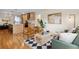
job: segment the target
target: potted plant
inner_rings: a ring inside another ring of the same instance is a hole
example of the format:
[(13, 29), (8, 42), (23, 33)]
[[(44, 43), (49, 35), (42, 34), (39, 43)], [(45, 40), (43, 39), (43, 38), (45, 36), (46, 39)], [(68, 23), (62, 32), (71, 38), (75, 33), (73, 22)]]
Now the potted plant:
[(41, 19), (42, 20), (38, 20), (38, 22), (42, 30), (43, 30), (42, 33), (45, 33), (46, 32), (45, 25), (46, 27), (46, 22), (45, 22)]
[(47, 23), (44, 23), (42, 19), (37, 21), (39, 22), (37, 23), (39, 23), (41, 28), (45, 28), (45, 24)]

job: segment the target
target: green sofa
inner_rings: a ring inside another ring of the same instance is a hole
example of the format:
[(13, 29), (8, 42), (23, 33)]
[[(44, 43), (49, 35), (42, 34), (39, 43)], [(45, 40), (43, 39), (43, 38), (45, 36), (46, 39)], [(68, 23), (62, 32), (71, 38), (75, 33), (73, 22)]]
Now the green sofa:
[(79, 47), (79, 33), (77, 36), (71, 44), (57, 39), (53, 39), (52, 42), (52, 48), (55, 49), (78, 49)]

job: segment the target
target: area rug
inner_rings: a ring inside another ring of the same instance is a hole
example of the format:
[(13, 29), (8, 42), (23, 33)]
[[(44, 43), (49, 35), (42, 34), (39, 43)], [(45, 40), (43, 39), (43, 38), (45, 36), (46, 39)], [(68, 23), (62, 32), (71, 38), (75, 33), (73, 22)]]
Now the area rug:
[(33, 49), (52, 49), (52, 39), (43, 45), (41, 45), (38, 43), (32, 38), (31, 38), (27, 40), (25, 40), (25, 44), (27, 44)]

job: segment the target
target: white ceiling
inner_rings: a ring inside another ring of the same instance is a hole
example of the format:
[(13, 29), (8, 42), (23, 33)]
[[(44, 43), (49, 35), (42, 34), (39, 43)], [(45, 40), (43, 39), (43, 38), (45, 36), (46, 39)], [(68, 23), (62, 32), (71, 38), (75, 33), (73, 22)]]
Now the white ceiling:
[(32, 12), (39, 12), (47, 10), (45, 9), (0, 9), (0, 13), (7, 12), (21, 12), (19, 13), (27, 12), (25, 13)]
[(39, 12), (52, 11), (52, 12), (55, 11), (63, 11), (68, 12), (66, 11), (72, 12), (70, 11), (75, 12), (79, 12), (79, 9), (0, 9), (0, 13), (9, 12), (16, 12), (23, 13), (27, 12), (25, 13), (32, 12)]
[(9, 15), (14, 14), (15, 15), (19, 15), (24, 14), (30, 12), (34, 12), (42, 14), (45, 13), (49, 14), (52, 13), (61, 12), (72, 13), (76, 14), (74, 13), (79, 13), (79, 9), (0, 9), (0, 16), (3, 15), (1, 16), (8, 14)]

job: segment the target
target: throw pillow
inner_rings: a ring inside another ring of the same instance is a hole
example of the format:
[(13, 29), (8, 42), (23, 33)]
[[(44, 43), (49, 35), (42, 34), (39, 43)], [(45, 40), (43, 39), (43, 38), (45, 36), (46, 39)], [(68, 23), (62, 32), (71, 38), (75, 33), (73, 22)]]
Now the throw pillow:
[(59, 37), (59, 41), (60, 40), (64, 41), (68, 43), (72, 43), (75, 38), (76, 38), (77, 34), (75, 33), (60, 33)]

